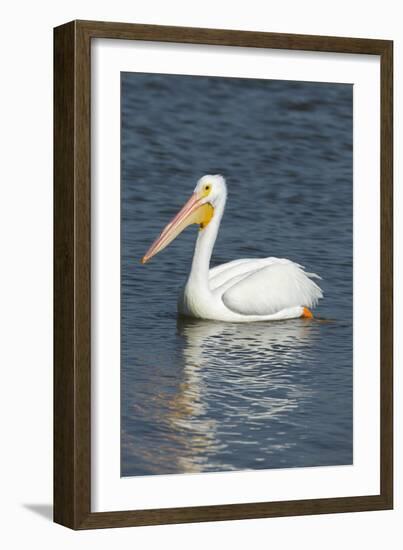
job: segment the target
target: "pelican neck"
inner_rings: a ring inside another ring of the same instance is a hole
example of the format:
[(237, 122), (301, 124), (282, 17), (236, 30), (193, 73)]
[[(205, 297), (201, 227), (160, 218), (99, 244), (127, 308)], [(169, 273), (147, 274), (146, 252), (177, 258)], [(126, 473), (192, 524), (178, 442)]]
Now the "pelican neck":
[(214, 216), (208, 225), (203, 229), (199, 229), (194, 251), (191, 270), (188, 281), (188, 284), (196, 284), (199, 288), (202, 287), (209, 289), (209, 276), (210, 262), (214, 246), (217, 236), (221, 220), (224, 210), (224, 204), (215, 208)]

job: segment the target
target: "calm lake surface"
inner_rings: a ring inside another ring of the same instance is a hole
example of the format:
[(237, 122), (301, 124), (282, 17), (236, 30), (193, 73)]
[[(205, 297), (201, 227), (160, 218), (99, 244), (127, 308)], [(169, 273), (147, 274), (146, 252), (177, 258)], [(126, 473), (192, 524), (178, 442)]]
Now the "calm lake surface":
[[(121, 310), (121, 475), (125, 476), (352, 464), (352, 427), (352, 85), (330, 84), (122, 73)], [(289, 258), (321, 276), (324, 298), (315, 311), (316, 319), (250, 324), (232, 324), (177, 318), (176, 305), (178, 290), (187, 281), (197, 229), (191, 226), (145, 267), (139, 263), (147, 248), (192, 192), (198, 178), (207, 173), (222, 173), (228, 182), (228, 201), (212, 260), (212, 266), (238, 258), (275, 256)]]

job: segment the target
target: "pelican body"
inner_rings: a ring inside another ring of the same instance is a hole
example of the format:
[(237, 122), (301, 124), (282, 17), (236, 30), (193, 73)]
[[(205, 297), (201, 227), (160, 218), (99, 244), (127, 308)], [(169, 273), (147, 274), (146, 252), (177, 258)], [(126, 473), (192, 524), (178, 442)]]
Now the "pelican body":
[(311, 310), (323, 296), (322, 291), (313, 279), (319, 279), (318, 275), (306, 272), (303, 267), (289, 260), (271, 257), (259, 259), (238, 259), (210, 269), (210, 260), (225, 207), (227, 196), (226, 180), (220, 175), (205, 175), (198, 182), (191, 197), (179, 212), (156, 239), (142, 259), (142, 263), (146, 263), (152, 257), (162, 250), (190, 224), (198, 224), (199, 228), (189, 277), (179, 296), (178, 309), (181, 314), (197, 318), (230, 322), (248, 322), (281, 320), (302, 317), (309, 318), (313, 316)]

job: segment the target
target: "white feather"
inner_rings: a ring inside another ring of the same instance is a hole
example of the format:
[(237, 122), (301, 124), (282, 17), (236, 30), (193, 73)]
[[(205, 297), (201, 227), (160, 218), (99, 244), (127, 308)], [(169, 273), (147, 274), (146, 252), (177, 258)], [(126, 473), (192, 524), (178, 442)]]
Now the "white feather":
[(222, 300), (226, 307), (232, 311), (242, 315), (271, 315), (286, 309), (301, 306), (313, 308), (323, 296), (321, 289), (311, 278), (318, 275), (305, 272), (301, 266), (288, 260), (284, 260), (273, 258), (267, 258), (267, 264), (257, 269), (255, 263), (251, 262), (250, 271), (237, 276), (228, 281), (222, 294)]

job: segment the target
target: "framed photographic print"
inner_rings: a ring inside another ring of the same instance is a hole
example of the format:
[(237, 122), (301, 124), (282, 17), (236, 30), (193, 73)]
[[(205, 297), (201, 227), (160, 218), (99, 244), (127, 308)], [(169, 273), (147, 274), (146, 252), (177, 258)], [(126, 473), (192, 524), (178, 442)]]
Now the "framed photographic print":
[(393, 505), (392, 296), (392, 180), (393, 174), (392, 41), (81, 21), (74, 21), (54, 29), (55, 226), (54, 423), (54, 521), (74, 529), (81, 529), (390, 509)]

